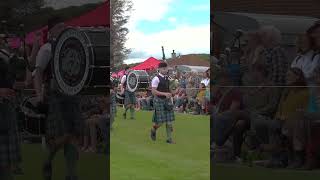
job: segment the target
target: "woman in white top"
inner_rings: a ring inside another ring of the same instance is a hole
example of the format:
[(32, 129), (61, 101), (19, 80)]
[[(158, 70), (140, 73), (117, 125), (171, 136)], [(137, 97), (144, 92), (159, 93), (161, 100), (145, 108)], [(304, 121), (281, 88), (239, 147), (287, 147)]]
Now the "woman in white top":
[(298, 36), (296, 46), (297, 44), (297, 50), (298, 54), (291, 64), (291, 68), (298, 68), (302, 70), (306, 79), (310, 79), (310, 78), (313, 73), (314, 69), (318, 66), (319, 62), (319, 58), (316, 54), (314, 50), (312, 49), (312, 45), (310, 37), (306, 34), (300, 34), (302, 35)]

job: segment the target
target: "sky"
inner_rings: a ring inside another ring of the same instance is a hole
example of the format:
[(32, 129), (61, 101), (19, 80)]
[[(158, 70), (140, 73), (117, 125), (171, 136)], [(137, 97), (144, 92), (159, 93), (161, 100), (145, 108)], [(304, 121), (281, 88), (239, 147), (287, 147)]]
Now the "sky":
[(134, 63), (141, 62), (152, 56), (156, 58), (162, 59), (162, 53), (161, 46), (164, 46), (166, 58), (170, 58), (173, 49), (177, 54), (208, 53), (209, 55), (210, 49), (210, 0), (143, 0), (133, 0), (133, 10), (128, 24), (127, 25), (129, 32), (126, 47), (131, 49), (132, 51), (125, 63)]

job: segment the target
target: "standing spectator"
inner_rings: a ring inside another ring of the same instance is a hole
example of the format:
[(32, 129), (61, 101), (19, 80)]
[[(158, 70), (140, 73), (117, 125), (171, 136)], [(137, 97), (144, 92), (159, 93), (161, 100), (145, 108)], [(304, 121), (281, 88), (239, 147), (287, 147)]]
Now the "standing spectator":
[(210, 83), (210, 69), (208, 69), (204, 74), (204, 79), (202, 79), (201, 83), (202, 83), (206, 86), (204, 87), (208, 87)]

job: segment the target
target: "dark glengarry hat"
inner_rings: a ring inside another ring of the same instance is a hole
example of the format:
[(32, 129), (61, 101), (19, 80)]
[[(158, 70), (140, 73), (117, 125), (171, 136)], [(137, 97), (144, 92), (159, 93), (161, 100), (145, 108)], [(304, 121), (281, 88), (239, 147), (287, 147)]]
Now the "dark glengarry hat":
[(160, 64), (159, 62), (158, 68), (164, 68), (168, 66), (167, 63), (163, 62), (161, 62)]

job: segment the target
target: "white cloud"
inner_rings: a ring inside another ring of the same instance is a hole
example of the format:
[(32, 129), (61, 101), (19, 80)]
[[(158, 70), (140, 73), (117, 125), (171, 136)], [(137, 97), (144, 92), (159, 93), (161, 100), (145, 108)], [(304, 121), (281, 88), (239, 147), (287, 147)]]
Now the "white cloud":
[(127, 25), (129, 29), (134, 29), (136, 26), (137, 22), (144, 20), (149, 21), (158, 21), (162, 20), (165, 15), (168, 11), (170, 7), (170, 5), (173, 0), (155, 0), (157, 1), (151, 0), (134, 0), (133, 3), (133, 10), (130, 15), (130, 20)]
[(177, 21), (178, 20), (174, 17), (169, 17), (168, 20), (170, 23), (176, 23)]
[[(126, 60), (125, 63), (131, 63), (140, 62), (146, 59), (151, 56), (157, 58), (161, 58), (162, 56), (161, 46), (164, 46), (165, 50), (166, 58), (170, 57), (173, 49), (178, 53), (184, 54), (197, 53), (210, 53), (210, 25), (194, 26), (190, 25), (176, 24), (177, 20), (175, 17), (164, 18), (167, 14), (170, 8), (170, 6), (173, 0), (159, 0), (155, 1), (147, 0), (134, 0), (133, 9), (134, 9), (131, 13), (129, 22), (127, 26), (129, 29), (128, 39), (126, 44), (127, 48), (133, 49), (132, 55), (136, 52), (144, 52), (142, 57), (133, 57)], [(143, 20), (148, 21), (154, 22), (161, 21), (168, 21), (171, 23), (175, 23), (175, 29), (171, 30), (159, 30), (159, 32), (146, 34), (138, 30), (136, 26), (138, 22)]]
[(193, 11), (208, 11), (209, 13), (210, 9), (210, 4), (199, 4), (201, 5), (196, 5), (191, 8), (190, 10)]
[(129, 48), (143, 50), (146, 54), (146, 56), (162, 57), (161, 46), (164, 46), (166, 55), (166, 57), (170, 57), (172, 50), (179, 52), (182, 54), (197, 53), (210, 53), (210, 24), (196, 27), (186, 25), (184, 26), (179, 26), (173, 30), (166, 30), (159, 32), (151, 34), (145, 34), (139, 31), (131, 32), (129, 38), (127, 42), (127, 47)]
[(144, 61), (148, 58), (131, 58), (126, 60), (125, 59), (124, 64), (130, 64), (139, 63)]

